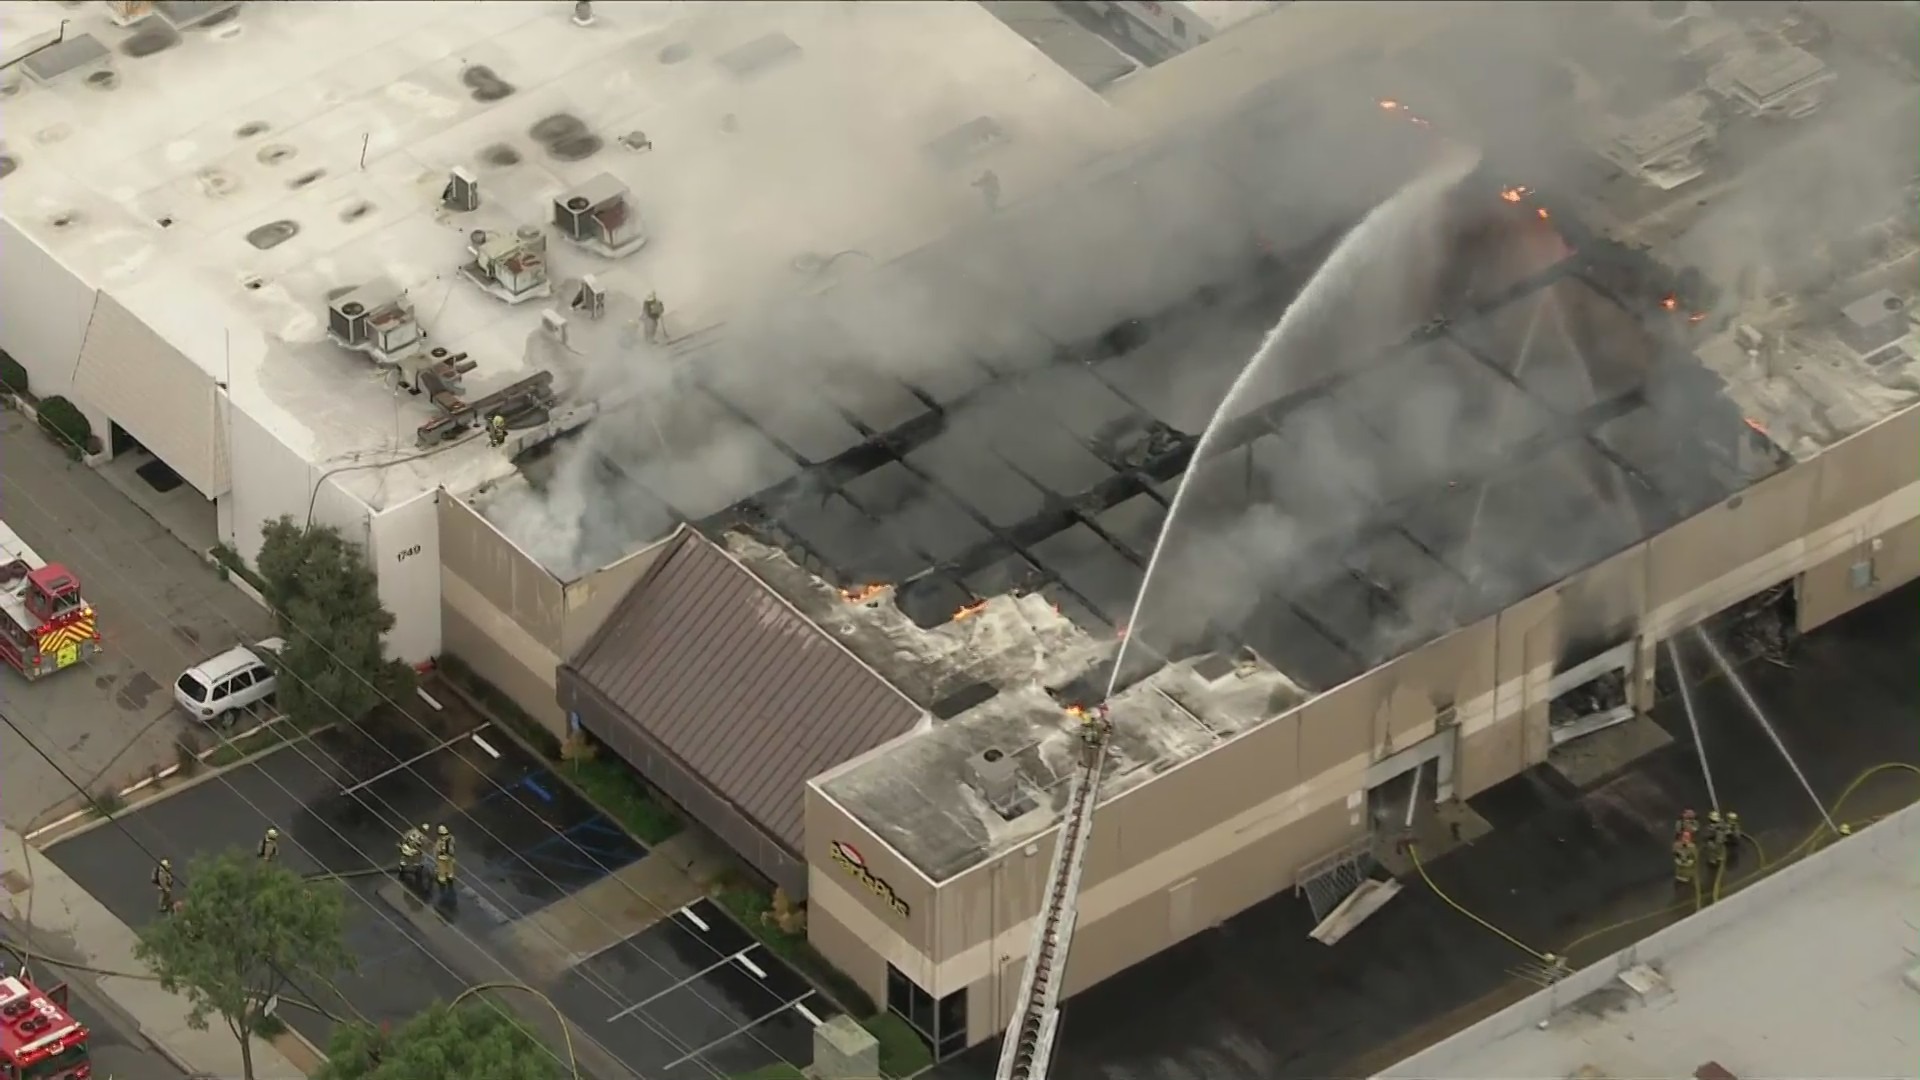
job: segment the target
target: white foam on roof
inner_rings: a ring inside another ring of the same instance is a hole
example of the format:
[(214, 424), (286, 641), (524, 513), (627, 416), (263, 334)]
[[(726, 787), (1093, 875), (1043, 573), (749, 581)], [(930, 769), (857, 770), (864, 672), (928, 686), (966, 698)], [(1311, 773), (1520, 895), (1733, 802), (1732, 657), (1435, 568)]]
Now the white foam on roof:
[[(81, 277), (105, 289), (218, 380), (229, 382), (234, 402), (316, 463), (363, 462), (412, 452), (414, 429), (432, 414), (420, 398), (395, 398), (379, 371), (323, 341), (327, 292), (384, 275), (404, 287), (434, 341), (480, 362), (466, 383), (471, 397), (527, 376), (526, 345), (545, 303), (508, 307), (454, 277), (470, 229), (545, 222), (552, 197), (606, 171), (623, 180), (652, 240), (639, 254), (611, 264), (549, 239), (555, 280), (592, 272), (611, 293), (661, 293), (675, 334), (717, 324), (755, 300), (805, 287), (794, 259), (856, 248), (883, 262), (986, 210), (971, 181), (991, 167), (1010, 199), (1027, 195), (1079, 163), (1123, 145), (1122, 122), (1099, 99), (975, 4), (600, 4), (592, 27), (575, 27), (570, 3), (355, 2), (250, 4), (223, 26), (187, 30), (180, 45), (137, 60), (116, 50), (135, 29), (113, 27), (102, 4), (76, 8), (14, 0), (0, 4), (0, 40), (26, 40), (68, 19), (67, 37), (90, 33), (114, 50), (117, 88), (95, 89), (80, 71), (0, 97), (0, 133), (21, 167), (0, 185), (0, 211)], [(470, 486), (504, 470), (502, 456), (472, 445), (361, 484), (431, 486), (452, 473)], [(561, 112), (580, 118), (606, 145), (584, 161), (558, 161), (528, 136), (535, 122)], [(957, 168), (942, 168), (925, 144), (979, 116), (991, 116), (1010, 138)], [(440, 211), (437, 197), (454, 165), (479, 176), (484, 204), (474, 215)], [(781, 34), (799, 51), (748, 76), (730, 70), (723, 57)], [(517, 89), (502, 101), (476, 101), (461, 74), (482, 64)], [(288, 219), (300, 233), (267, 251), (247, 243), (248, 230)], [(481, 152), (505, 143), (522, 157), (510, 168), (488, 164)], [(644, 131), (654, 149), (633, 152), (620, 137)], [(268, 146), (293, 150), (272, 164), (260, 156)], [(325, 174), (300, 188), (289, 182), (317, 169)]]

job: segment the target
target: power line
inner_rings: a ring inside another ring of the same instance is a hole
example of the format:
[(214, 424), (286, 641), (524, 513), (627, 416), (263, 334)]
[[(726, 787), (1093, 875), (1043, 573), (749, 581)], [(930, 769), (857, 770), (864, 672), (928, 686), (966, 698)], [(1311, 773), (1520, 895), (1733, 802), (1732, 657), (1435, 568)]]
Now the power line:
[[(369, 731), (339, 708), (338, 704), (316, 693), (315, 697), (324, 702), (344, 721), (393, 759), (399, 767), (413, 776), (457, 814), (475, 825), (478, 830), (505, 850), (514, 851), (520, 862), (548, 883), (565, 894), (565, 890), (548, 875), (519, 855), (516, 848), (503, 842), (482, 824), (464, 807), (458, 804), (442, 790), (434, 786), (428, 778), (422, 775), (412, 762), (395, 753), (392, 749), (373, 736)], [(382, 688), (354, 666), (343, 661), (339, 655), (323, 641), (282, 612), (269, 606), (269, 611), (287, 626), (311, 643), (343, 670), (348, 672), (376, 695), (377, 699), (411, 722), (419, 729), (437, 742), (441, 741), (439, 735), (414, 716), (408, 708), (399, 704)], [(594, 856), (569, 835), (544, 820), (509, 788), (475, 767), (474, 772), (489, 783), (498, 794), (503, 794), (523, 810), (542, 822), (559, 839), (587, 859), (596, 861)], [(626, 1014), (634, 1016), (650, 1029), (664, 1038), (669, 1045), (690, 1053), (698, 1049), (683, 1042), (657, 1021), (638, 1010), (623, 1010)], [(632, 1004), (623, 999), (605, 980), (586, 972), (581, 972), (582, 978), (613, 1003), (624, 1007)], [(672, 914), (652, 899), (625, 882), (621, 883), (626, 892), (664, 919)], [(786, 1061), (784, 1054), (769, 1045), (748, 1027), (739, 1031), (779, 1060)], [(447, 927), (499, 964), (498, 959), (467, 934), (449, 921)], [(328, 823), (327, 828), (350, 849), (355, 851), (372, 862), (376, 861)], [(730, 955), (725, 953), (706, 939), (700, 938), (702, 944), (712, 956), (723, 962), (731, 959)], [(228, 782), (223, 779), (223, 785), (264, 818), (271, 820), (270, 816), (263, 812)], [(240, 628), (219, 609), (210, 604), (203, 605), (231, 629), (239, 634)], [(697, 988), (688, 985), (687, 990), (721, 1016), (727, 1014), (720, 1009)], [(19, 491), (49, 519), (59, 519), (45, 505), (28, 493)], [(675, 974), (656, 958), (639, 950), (635, 950), (663, 973), (670, 976)], [(300, 747), (300, 740), (294, 740), (286, 744), (309, 763), (319, 767)], [(112, 560), (103, 557), (102, 561), (109, 571), (123, 580), (128, 580), (126, 573), (113, 565)], [(396, 813), (391, 805), (381, 800), (384, 809), (404, 826), (408, 824), (405, 818)], [(304, 802), (269, 775), (269, 780), (297, 802)], [(592, 918), (610, 931), (616, 931), (601, 915), (593, 911)], [(98, 509), (102, 509), (96, 500), (84, 492), (76, 491), (78, 495)], [(510, 910), (514, 907), (497, 893), (485, 889)], [(716, 1077), (723, 1075), (703, 1060), (701, 1066)], [(341, 763), (322, 752), (332, 765), (350, 773)], [(356, 794), (348, 793), (370, 811), (375, 810)], [(163, 569), (158, 556), (149, 551), (147, 556)], [(436, 956), (435, 960), (442, 967), (458, 977), (447, 965)], [(312, 686), (295, 675), (293, 680), (312, 690)], [(543, 933), (551, 939), (553, 933), (542, 928)], [(382, 912), (382, 917), (391, 924), (393, 920)], [(624, 941), (632, 935), (621, 935), (620, 941)], [(77, 445), (69, 438), (65, 438), (69, 445)], [(415, 942), (420, 948), (425, 949), (424, 943)], [(152, 630), (152, 624), (140, 619)], [(375, 814), (385, 820), (388, 815)], [(482, 891), (476, 882), (476, 892)], [(90, 546), (82, 539), (82, 546)], [(149, 600), (147, 606), (154, 606)], [(554, 938), (555, 945), (560, 943)], [(319, 769), (324, 774), (327, 770)]]

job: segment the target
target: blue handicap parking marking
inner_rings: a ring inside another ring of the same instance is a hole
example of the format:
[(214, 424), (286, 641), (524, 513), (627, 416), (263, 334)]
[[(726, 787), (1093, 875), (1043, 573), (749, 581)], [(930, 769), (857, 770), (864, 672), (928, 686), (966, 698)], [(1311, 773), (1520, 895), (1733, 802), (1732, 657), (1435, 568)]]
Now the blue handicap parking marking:
[(526, 788), (542, 800), (548, 802), (554, 801), (555, 795), (539, 782), (534, 774), (530, 773), (521, 779), (520, 785)]

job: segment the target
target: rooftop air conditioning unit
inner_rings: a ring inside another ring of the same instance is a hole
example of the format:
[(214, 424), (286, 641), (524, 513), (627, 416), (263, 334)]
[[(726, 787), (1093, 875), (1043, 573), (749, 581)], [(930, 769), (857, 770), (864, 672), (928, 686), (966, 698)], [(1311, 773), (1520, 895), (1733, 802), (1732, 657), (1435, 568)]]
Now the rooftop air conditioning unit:
[(441, 197), (442, 204), (445, 209), (456, 212), (469, 212), (478, 208), (480, 203), (479, 180), (464, 168), (455, 167), (451, 172), (448, 183), (443, 190)]
[(377, 279), (350, 291), (330, 302), (328, 316), (328, 336), (337, 346), (369, 354), (380, 362), (398, 364), (424, 349), (425, 335), (402, 291), (385, 279)]
[(1004, 816), (1014, 813), (1021, 802), (1018, 774), (1014, 760), (997, 748), (989, 748), (971, 758), (971, 771), (974, 788), (993, 809)]
[(606, 258), (619, 258), (632, 254), (645, 245), (647, 239), (638, 216), (628, 203), (629, 189), (612, 175), (603, 173), (572, 190), (555, 197), (553, 201), (553, 225), (572, 243)]
[(542, 230), (534, 226), (523, 226), (511, 234), (477, 229), (470, 234), (468, 251), (473, 258), (461, 268), (462, 275), (497, 299), (513, 304), (550, 295), (551, 289), (546, 253), (546, 238)]

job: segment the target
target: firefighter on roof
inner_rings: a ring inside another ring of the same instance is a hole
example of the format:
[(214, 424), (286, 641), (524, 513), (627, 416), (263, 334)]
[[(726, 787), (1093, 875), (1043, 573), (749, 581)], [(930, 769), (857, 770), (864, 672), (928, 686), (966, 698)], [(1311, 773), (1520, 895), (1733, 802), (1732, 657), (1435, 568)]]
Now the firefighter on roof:
[(157, 892), (158, 910), (163, 913), (171, 913), (174, 909), (174, 875), (169, 858), (161, 858), (151, 874), (151, 880)]
[(453, 879), (455, 868), (454, 841), (447, 826), (443, 825), (438, 826), (434, 846), (434, 864), (435, 882), (442, 890), (450, 888)]
[(271, 864), (277, 859), (279, 847), (278, 842), (279, 836), (277, 828), (269, 827), (264, 834), (257, 851), (258, 856), (263, 862)]
[(508, 436), (508, 429), (505, 417), (499, 414), (494, 414), (489, 417), (487, 432), (488, 442), (491, 447), (499, 447), (504, 444)]
[(665, 343), (667, 339), (664, 327), (664, 305), (655, 292), (650, 292), (643, 305), (643, 318), (647, 340), (651, 343)]

